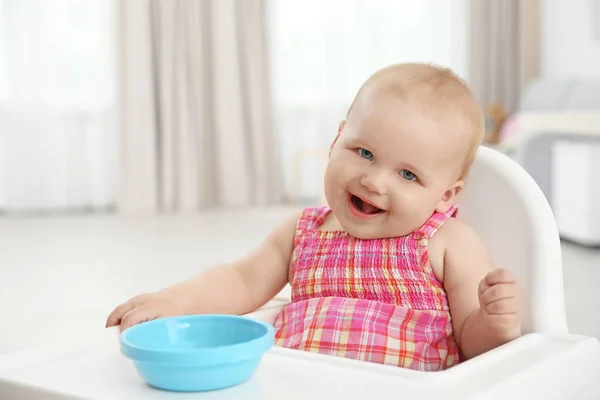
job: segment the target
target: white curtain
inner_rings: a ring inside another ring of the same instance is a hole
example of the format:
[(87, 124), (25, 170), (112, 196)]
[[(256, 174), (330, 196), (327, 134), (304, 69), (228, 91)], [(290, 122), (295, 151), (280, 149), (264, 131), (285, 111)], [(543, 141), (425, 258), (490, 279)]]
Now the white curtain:
[[(531, 12), (524, 14), (523, 10), (531, 10), (535, 5), (536, 1), (505, 0), (487, 1), (471, 0), (471, 7), (470, 11), (472, 23), (470, 37), (470, 79), (475, 96), (485, 109), (495, 103), (501, 105), (506, 112), (510, 113), (515, 111), (518, 107), (524, 79), (524, 62), (526, 56), (524, 49), (536, 49), (539, 45), (529, 46), (524, 40), (530, 29), (539, 30), (539, 24), (534, 24), (535, 20)], [(529, 16), (528, 20), (522, 19), (525, 15)], [(533, 9), (536, 15), (538, 10)]]
[(115, 200), (114, 174), (116, 133), (114, 96), (115, 84), (114, 51), (115, 47), (114, 24), (115, 2), (106, 0), (0, 0), (0, 210), (7, 212), (36, 212), (84, 210), (103, 210), (111, 207)]
[[(414, 61), (440, 64), (453, 68), (462, 78), (468, 75), (469, 0), (440, 1), (434, 0), (308, 0), (301, 1), (270, 0), (268, 14), (275, 127), (282, 159), (286, 193), (292, 198), (296, 192), (300, 200), (313, 201), (319, 198), (321, 191), (323, 157), (318, 155), (326, 152), (337, 131), (338, 126), (361, 83), (376, 70), (389, 64)], [(295, 160), (299, 162), (300, 177), (296, 180), (293, 173)]]
[(206, 207), (263, 205), (280, 202), (278, 159), (272, 135), (264, 13), (264, 0), (129, 0), (121, 2), (119, 24), (120, 39), (121, 103), (120, 111), (121, 121), (119, 188), (119, 211), (131, 213), (192, 212)]

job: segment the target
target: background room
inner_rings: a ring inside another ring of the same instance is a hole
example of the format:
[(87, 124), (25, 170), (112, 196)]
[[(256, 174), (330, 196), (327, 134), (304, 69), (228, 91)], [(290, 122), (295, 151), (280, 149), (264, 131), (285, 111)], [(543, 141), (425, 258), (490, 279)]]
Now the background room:
[[(307, 205), (322, 203), (322, 174), (329, 146), (360, 84), (374, 71), (389, 64), (408, 61), (429, 62), (450, 67), (470, 84), (487, 117), (486, 145), (512, 156), (537, 180), (553, 209), (562, 238), (565, 295), (570, 332), (600, 337), (600, 304), (595, 285), (600, 279), (600, 212), (593, 206), (600, 201), (600, 41), (600, 4), (592, 0), (508, 0), (499, 2), (414, 0), (122, 0), (0, 0), (0, 287), (0, 356), (76, 328), (81, 331), (102, 329), (107, 314), (117, 304), (141, 292), (154, 291), (198, 273), (204, 268), (239, 257), (257, 244), (284, 215)], [(35, 319), (36, 329), (12, 330), (7, 326), (27, 326)]]

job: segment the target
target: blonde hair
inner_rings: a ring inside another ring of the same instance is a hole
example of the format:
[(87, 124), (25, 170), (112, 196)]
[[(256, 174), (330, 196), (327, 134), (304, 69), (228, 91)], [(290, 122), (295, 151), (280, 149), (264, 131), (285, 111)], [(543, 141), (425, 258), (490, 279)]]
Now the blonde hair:
[(464, 81), (449, 69), (429, 64), (408, 63), (406, 64), (395, 64), (379, 70), (365, 81), (359, 90), (348, 110), (347, 118), (355, 104), (368, 93), (387, 93), (406, 100), (418, 100), (419, 103), (452, 112), (453, 114), (461, 116), (465, 124), (465, 134), (469, 135), (469, 143), (460, 177), (461, 180), (467, 175), (474, 160), (477, 150), (483, 141), (484, 133), (484, 119), (482, 111), (469, 88)]

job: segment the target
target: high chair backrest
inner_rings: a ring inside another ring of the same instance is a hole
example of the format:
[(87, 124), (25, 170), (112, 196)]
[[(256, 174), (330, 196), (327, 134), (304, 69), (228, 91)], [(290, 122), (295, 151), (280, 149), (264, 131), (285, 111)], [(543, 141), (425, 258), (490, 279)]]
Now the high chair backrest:
[(486, 147), (480, 147), (465, 187), (459, 198), (459, 209), (458, 218), (462, 218), (471, 224), (480, 235), (487, 246), (497, 266), (510, 269), (518, 279), (526, 301), (524, 333), (534, 332), (567, 333), (567, 328), (563, 286), (561, 251), (558, 231), (552, 211), (540, 188), (526, 171), (514, 161), (497, 151)]

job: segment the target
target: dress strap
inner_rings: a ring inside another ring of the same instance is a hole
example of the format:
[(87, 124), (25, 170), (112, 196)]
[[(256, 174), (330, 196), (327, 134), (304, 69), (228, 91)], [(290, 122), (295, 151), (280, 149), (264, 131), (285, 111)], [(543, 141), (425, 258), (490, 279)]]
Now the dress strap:
[(331, 210), (327, 207), (313, 207), (305, 208), (302, 212), (301, 216), (297, 223), (297, 229), (315, 229), (320, 226), (324, 222), (327, 215)]
[(446, 212), (442, 213), (436, 212), (416, 231), (421, 237), (430, 238), (434, 235), (443, 224), (450, 218), (456, 218), (458, 211), (457, 205), (452, 205)]

